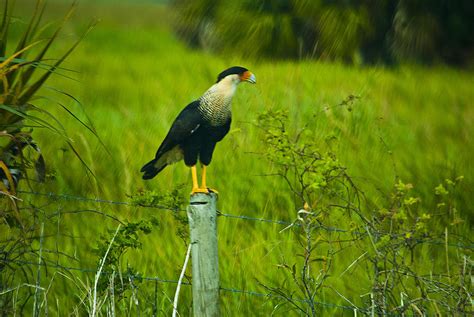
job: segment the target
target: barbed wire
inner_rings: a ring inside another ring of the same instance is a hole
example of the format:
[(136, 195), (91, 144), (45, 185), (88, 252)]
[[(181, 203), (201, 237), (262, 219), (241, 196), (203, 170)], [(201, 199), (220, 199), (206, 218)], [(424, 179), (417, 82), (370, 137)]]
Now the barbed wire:
[[(17, 192), (23, 194), (39, 196), (60, 200), (69, 200), (89, 202), (96, 203), (102, 203), (114, 205), (135, 207), (144, 208), (151, 208), (175, 212), (182, 211), (187, 211), (179, 208), (172, 208), (167, 206), (154, 204), (152, 205), (146, 205), (137, 203), (122, 201), (117, 201), (98, 198), (91, 198), (66, 194), (59, 194), (50, 192), (46, 193), (39, 192), (27, 191), (18, 190)], [(223, 217), (230, 218), (252, 221), (256, 222), (271, 223), (281, 225), (292, 225), (299, 226), (299, 224), (293, 222), (281, 220), (277, 220), (253, 217), (244, 215), (238, 215), (225, 213), (218, 210), (218, 215)], [(320, 228), (327, 231), (342, 232), (347, 232), (347, 230), (342, 229), (333, 227), (329, 227), (321, 225)]]
[[(174, 212), (185, 211), (184, 209), (176, 208), (172, 208), (168, 206), (155, 204), (151, 205), (146, 205), (134, 202), (109, 200), (105, 199), (84, 197), (67, 194), (59, 194), (51, 192), (17, 191), (21, 194), (40, 196), (48, 198), (52, 200), (81, 201), (99, 204), (107, 204), (119, 206), (126, 206), (144, 208), (151, 208)], [(17, 260), (0, 260), (0, 263), (14, 263), (21, 265), (41, 266), (47, 269), (58, 269), (68, 271), (77, 271), (92, 274), (97, 274), (97, 270), (90, 268), (81, 268), (70, 266), (66, 266), (50, 261), (33, 262)], [(297, 221), (291, 222), (282, 220), (278, 220), (254, 217), (245, 215), (240, 215), (230, 214), (218, 211), (218, 215), (223, 217), (248, 221), (281, 225), (288, 226), (284, 230), (292, 226), (302, 226)], [(270, 292), (264, 293), (248, 290), (225, 287), (220, 287), (221, 291), (237, 294), (244, 294), (250, 296), (265, 298), (272, 298), (289, 300), (284, 296)], [(151, 281), (162, 283), (178, 284), (177, 280), (166, 279), (155, 276), (142, 276), (138, 274), (122, 274), (132, 280)], [(313, 301), (310, 303), (323, 307), (347, 310), (364, 313), (368, 310), (349, 303), (353, 306), (341, 305), (330, 303)], [(451, 243), (438, 239), (422, 239), (413, 241), (439, 245), (447, 245), (452, 247), (468, 249), (474, 249), (474, 244), (464, 245), (460, 243)], [(320, 225), (317, 228), (332, 232), (347, 233), (351, 233), (351, 231), (339, 228)], [(291, 298), (291, 300), (303, 303), (309, 302), (307, 299)], [(190, 281), (183, 281), (181, 285), (191, 285)], [(121, 220), (109, 214), (104, 213), (105, 216), (109, 216), (116, 220)], [(101, 274), (109, 275), (114, 274), (114, 272), (101, 272)], [(89, 210), (80, 210), (84, 212)]]
[[(251, 291), (236, 289), (221, 287), (220, 286), (220, 290), (233, 293), (240, 293), (252, 296), (263, 297), (268, 297), (285, 299), (285, 297), (281, 295), (272, 294), (270, 293), (261, 293), (253, 291)], [(344, 309), (347, 310), (354, 311), (354, 309), (360, 311), (364, 311), (366, 310), (355, 306), (349, 306), (341, 305), (330, 303), (315, 301), (312, 302), (316, 304), (316, 305), (334, 308)], [(295, 301), (307, 303), (309, 300), (297, 298), (296, 297)]]
[[(232, 218), (244, 220), (254, 221), (258, 222), (271, 223), (290, 226), (292, 225), (297, 227), (301, 226), (301, 224), (294, 222), (285, 221), (279, 220), (274, 220), (262, 218), (250, 217), (252, 216), (238, 215), (228, 214), (218, 211), (220, 216), (223, 216), (228, 218)], [(330, 227), (322, 225), (318, 225), (314, 227), (316, 228), (320, 228), (327, 231), (334, 232), (349, 232), (346, 230), (334, 227)]]
[[(37, 267), (40, 266), (50, 269), (60, 269), (68, 271), (78, 271), (84, 273), (97, 273), (97, 269), (87, 268), (82, 268), (60, 265), (62, 264), (48, 264), (43, 261), (39, 262), (16, 260), (11, 260), (1, 259), (0, 262), (4, 264), (11, 263), (22, 265), (29, 265)], [(264, 298), (278, 298), (285, 299), (285, 296), (268, 293), (262, 293), (253, 291), (224, 287), (220, 287), (221, 291), (237, 294), (244, 294), (246, 295)], [(161, 283), (178, 284), (178, 280), (173, 280), (150, 276), (145, 276), (130, 274), (124, 274), (121, 276), (134, 280), (152, 281)], [(313, 301), (316, 305), (354, 311), (354, 310), (365, 311), (364, 309), (358, 307), (341, 305), (325, 302)], [(110, 275), (115, 274), (114, 272), (102, 271), (100, 275)], [(181, 285), (191, 286), (192, 284), (187, 281), (182, 281)], [(302, 302), (309, 302), (305, 299), (296, 298), (295, 301)]]
[[(154, 204), (152, 205), (148, 205), (131, 202), (110, 200), (98, 198), (92, 198), (67, 194), (59, 194), (51, 192), (45, 193), (39, 192), (18, 190), (17, 193), (46, 197), (59, 200), (71, 200), (97, 203), (101, 203), (134, 207), (158, 209), (172, 212), (176, 212), (180, 211), (185, 212), (185, 209), (176, 208), (172, 208), (168, 206)], [(301, 227), (300, 223), (281, 220), (277, 220), (264, 218), (260, 218), (244, 215), (238, 215), (226, 213), (217, 210), (219, 216), (233, 219), (237, 219), (256, 222), (267, 223), (290, 226)], [(470, 250), (474, 249), (474, 243), (470, 243), (469, 245), (449, 242), (433, 239), (417, 239), (414, 241), (436, 245), (447, 245), (451, 247), (466, 249)], [(349, 233), (350, 231), (341, 228), (324, 226), (320, 224), (315, 227), (317, 229), (322, 229), (329, 232)], [(104, 215), (120, 222), (120, 220), (112, 215), (104, 213)]]
[(175, 208), (171, 208), (168, 206), (152, 204), (154, 205), (146, 205), (130, 202), (109, 200), (98, 198), (92, 198), (67, 194), (59, 194), (51, 192), (46, 193), (29, 191), (18, 190), (17, 193), (39, 196), (47, 197), (52, 199), (63, 200), (71, 200), (89, 202), (110, 204), (113, 205), (121, 205), (135, 207), (152, 208), (165, 210), (172, 211), (186, 211), (181, 209)]

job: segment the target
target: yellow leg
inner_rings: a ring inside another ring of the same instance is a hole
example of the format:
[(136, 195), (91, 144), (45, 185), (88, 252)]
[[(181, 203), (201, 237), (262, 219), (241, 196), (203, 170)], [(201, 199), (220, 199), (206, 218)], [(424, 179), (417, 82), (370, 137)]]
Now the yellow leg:
[(206, 189), (208, 188), (199, 188), (197, 177), (197, 170), (195, 165), (191, 167), (192, 179), (193, 185), (191, 194), (200, 193), (206, 193), (210, 192)]
[(206, 178), (206, 170), (207, 166), (205, 165), (203, 165), (202, 168), (202, 183), (201, 188), (206, 189), (207, 189)]
[(201, 189), (205, 189), (209, 192), (218, 193), (217, 190), (208, 188), (207, 186), (206, 179), (206, 171), (207, 167), (206, 165), (202, 165), (202, 182)]
[(198, 187), (197, 174), (197, 170), (195, 165), (191, 167), (192, 178), (193, 188), (193, 189), (197, 189)]

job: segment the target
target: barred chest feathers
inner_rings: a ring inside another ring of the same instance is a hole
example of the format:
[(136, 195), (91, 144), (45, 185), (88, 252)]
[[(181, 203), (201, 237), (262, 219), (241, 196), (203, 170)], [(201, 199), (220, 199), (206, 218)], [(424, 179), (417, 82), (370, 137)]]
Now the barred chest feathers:
[(232, 98), (236, 90), (239, 81), (238, 77), (229, 76), (215, 84), (208, 89), (199, 100), (200, 101), (199, 110), (205, 119), (212, 126), (220, 126), (225, 124), (231, 116), (231, 106)]

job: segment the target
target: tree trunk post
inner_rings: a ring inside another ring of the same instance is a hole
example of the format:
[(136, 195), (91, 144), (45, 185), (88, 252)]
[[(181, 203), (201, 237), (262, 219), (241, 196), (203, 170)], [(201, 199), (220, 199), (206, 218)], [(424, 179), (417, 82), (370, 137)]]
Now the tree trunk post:
[(187, 209), (187, 213), (189, 221), (191, 242), (192, 270), (193, 317), (209, 317), (220, 316), (219, 303), (219, 282), (218, 259), (217, 236), (217, 224), (216, 226), (217, 214), (216, 205), (217, 195), (213, 193), (209, 194), (203, 194), (199, 193), (191, 196), (190, 200), (190, 204)]

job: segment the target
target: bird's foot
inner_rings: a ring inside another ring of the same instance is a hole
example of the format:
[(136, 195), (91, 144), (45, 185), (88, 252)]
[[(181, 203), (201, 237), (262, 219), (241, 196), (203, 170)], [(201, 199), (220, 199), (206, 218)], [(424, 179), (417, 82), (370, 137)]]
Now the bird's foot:
[(191, 196), (192, 195), (199, 193), (203, 193), (208, 194), (213, 193), (218, 194), (218, 191), (214, 189), (208, 188), (193, 188), (191, 192)]
[(192, 195), (199, 193), (203, 193), (208, 194), (209, 192), (209, 190), (205, 188), (193, 188), (191, 192), (191, 196)]

